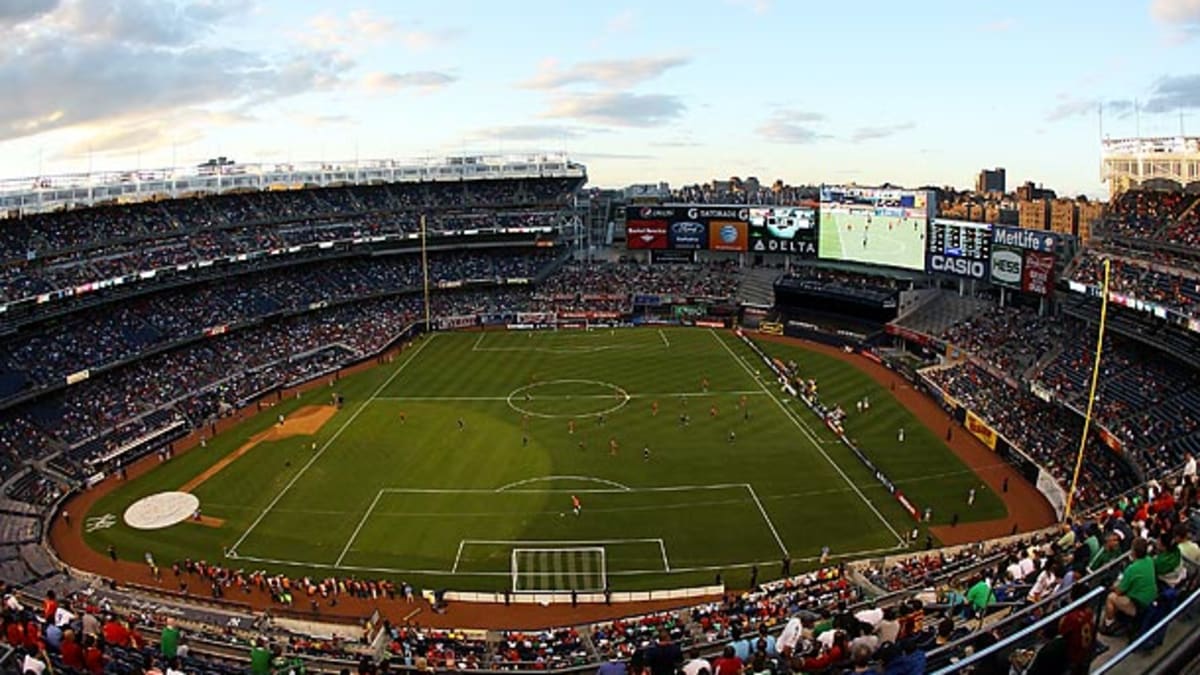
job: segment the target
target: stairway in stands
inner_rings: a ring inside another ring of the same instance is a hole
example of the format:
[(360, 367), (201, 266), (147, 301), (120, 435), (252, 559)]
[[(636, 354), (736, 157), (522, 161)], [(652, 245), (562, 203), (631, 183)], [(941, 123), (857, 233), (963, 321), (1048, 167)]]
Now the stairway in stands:
[(989, 301), (967, 296), (961, 296), (953, 292), (939, 289), (933, 297), (927, 298), (911, 312), (896, 319), (893, 323), (904, 328), (928, 335), (937, 336), (953, 325), (986, 309), (990, 305)]
[(780, 270), (775, 268), (761, 267), (748, 267), (741, 270), (740, 279), (737, 291), (737, 298), (740, 303), (768, 307), (772, 307), (774, 303), (774, 282), (784, 273)]

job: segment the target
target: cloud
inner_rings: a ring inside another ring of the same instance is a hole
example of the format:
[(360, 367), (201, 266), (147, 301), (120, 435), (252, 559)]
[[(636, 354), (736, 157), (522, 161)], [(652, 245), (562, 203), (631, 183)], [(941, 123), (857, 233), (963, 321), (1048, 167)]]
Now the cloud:
[(826, 118), (822, 114), (808, 111), (788, 110), (779, 110), (757, 128), (758, 134), (767, 140), (774, 142), (796, 144), (806, 144), (829, 138), (829, 136), (817, 130), (813, 125), (822, 122)]
[(427, 92), (439, 89), (456, 81), (458, 77), (448, 73), (437, 71), (410, 71), (401, 73), (385, 72), (373, 72), (366, 75), (363, 79), (363, 84), (368, 91), (375, 92), (393, 92), (403, 89), (415, 88)]
[(1076, 98), (1066, 95), (1060, 95), (1056, 104), (1045, 116), (1046, 121), (1054, 122), (1096, 112), (1100, 104), (1100, 100), (1093, 98)]
[(561, 69), (555, 60), (544, 61), (535, 76), (517, 85), (529, 89), (555, 89), (574, 84), (595, 84), (611, 87), (628, 87), (658, 77), (670, 69), (685, 65), (690, 62), (690, 58), (681, 56), (667, 56), (663, 57), (648, 57), (614, 60), (602, 60), (579, 63), (566, 70)]
[(400, 37), (401, 42), (411, 51), (425, 51), (448, 44), (458, 39), (463, 33), (461, 29), (446, 28), (448, 29), (430, 30), (412, 29), (402, 33)]
[(572, 159), (577, 159), (582, 161), (599, 160), (643, 161), (657, 159), (655, 155), (643, 154), (615, 153), (603, 152), (580, 152), (576, 151), (571, 153)]
[(393, 36), (398, 31), (395, 22), (385, 17), (376, 16), (365, 10), (354, 10), (343, 18), (329, 14), (320, 14), (309, 19), (306, 24), (307, 31), (300, 36), (301, 41), (309, 47), (318, 49), (359, 48), (368, 44), (377, 43)]
[(526, 124), (522, 125), (499, 126), (481, 129), (470, 134), (470, 138), (482, 140), (513, 141), (566, 140), (578, 139), (594, 132), (584, 128), (564, 125), (542, 124)]
[(1159, 22), (1166, 25), (1171, 31), (1175, 39), (1183, 40), (1200, 32), (1200, 0), (1154, 0), (1150, 8), (1152, 17)]
[(1190, 75), (1160, 77), (1153, 85), (1151, 96), (1142, 109), (1151, 113), (1171, 112), (1181, 109), (1200, 108), (1200, 73)]
[(209, 111), (197, 109), (185, 109), (168, 116), (155, 115), (126, 119), (116, 123), (98, 125), (81, 139), (62, 149), (56, 156), (60, 158), (73, 158), (87, 154), (106, 155), (118, 155), (153, 150), (173, 145), (184, 146), (200, 139), (214, 127), (227, 127), (255, 121), (252, 116), (236, 111)]
[(867, 127), (861, 127), (855, 130), (851, 136), (851, 141), (858, 142), (886, 138), (902, 132), (915, 128), (915, 123), (911, 122), (906, 122), (891, 125)]
[(567, 118), (595, 124), (628, 127), (650, 127), (662, 125), (681, 116), (686, 107), (676, 95), (650, 94), (642, 95), (625, 92), (610, 92), (595, 94), (563, 95), (557, 98), (542, 116), (549, 118)]
[[(9, 31), (5, 52), (0, 54), (0, 91), (21, 92), (21, 96), (0, 96), (0, 141), (66, 127), (104, 123), (118, 126), (153, 115), (168, 117), (175, 111), (218, 105), (228, 109), (339, 86), (352, 63), (323, 50), (281, 50), (268, 57), (237, 48), (211, 44), (205, 39), (249, 6), (242, 0), (201, 0), (164, 6), (141, 0), (75, 0), (39, 17), (29, 30)], [(97, 8), (113, 8), (113, 16), (97, 16)]]
[(75, 0), (66, 3), (51, 17), (55, 26), (60, 30), (68, 32), (77, 40), (83, 38), (143, 45), (182, 46), (212, 33), (221, 22), (248, 9), (250, 4), (243, 0), (196, 0), (181, 4), (156, 0)]
[(758, 15), (763, 15), (769, 12), (773, 5), (773, 0), (726, 0), (729, 4), (734, 6), (748, 9)]
[(54, 10), (59, 5), (59, 0), (5, 0), (0, 3), (0, 27), (15, 25), (34, 19)]

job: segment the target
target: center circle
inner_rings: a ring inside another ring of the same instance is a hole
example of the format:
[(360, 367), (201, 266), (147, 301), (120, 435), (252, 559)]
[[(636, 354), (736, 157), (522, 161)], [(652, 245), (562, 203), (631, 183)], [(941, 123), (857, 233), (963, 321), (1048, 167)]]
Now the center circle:
[(596, 417), (614, 412), (627, 405), (631, 397), (627, 391), (617, 385), (602, 381), (578, 379), (561, 379), (532, 383), (513, 390), (506, 398), (508, 406), (517, 412), (534, 417), (547, 418), (579, 418)]

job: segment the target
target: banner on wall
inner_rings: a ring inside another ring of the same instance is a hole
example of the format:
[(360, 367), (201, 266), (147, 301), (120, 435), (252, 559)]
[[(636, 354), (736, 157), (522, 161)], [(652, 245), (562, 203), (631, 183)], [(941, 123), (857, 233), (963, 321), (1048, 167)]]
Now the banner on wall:
[(990, 449), (995, 450), (997, 441), (997, 432), (981, 418), (972, 411), (968, 410), (966, 413), (965, 425), (969, 432), (986, 445)]

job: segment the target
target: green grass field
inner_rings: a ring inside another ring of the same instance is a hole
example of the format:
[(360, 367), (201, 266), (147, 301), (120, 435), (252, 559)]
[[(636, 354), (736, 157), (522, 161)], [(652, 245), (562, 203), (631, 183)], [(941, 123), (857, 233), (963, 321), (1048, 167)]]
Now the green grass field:
[(871, 217), (871, 223), (867, 224), (867, 215), (863, 212), (821, 210), (819, 234), (820, 239), (818, 249), (820, 258), (853, 261), (913, 269), (925, 269), (925, 220), (880, 216)]
[[(316, 435), (261, 444), (194, 489), (205, 515), (226, 520), (218, 529), (186, 522), (148, 533), (119, 524), (84, 535), (98, 551), (112, 543), (123, 558), (138, 560), (149, 550), (161, 563), (187, 557), (218, 560), (227, 547), (237, 553), (230, 566), (274, 569), (292, 574), (390, 576), (422, 586), (480, 590), (511, 589), (514, 560), (522, 590), (592, 588), (605, 577), (614, 591), (709, 584), (719, 571), (729, 585), (745, 585), (751, 564), (760, 565), (760, 580), (776, 576), (785, 553), (798, 570), (815, 564), (823, 546), (835, 556), (861, 557), (891, 552), (914, 522), (802, 403), (785, 399), (771, 379), (756, 375), (761, 363), (731, 334), (704, 329), (644, 329), (594, 331), (453, 333), (425, 337), (390, 364), (347, 378), (335, 385), (347, 403)], [(848, 432), (918, 505), (932, 505), (939, 523), (960, 509), (965, 522), (1004, 516), (1003, 504), (983, 487), (972, 510), (959, 508), (968, 489), (982, 484), (944, 445), (869, 377), (841, 362), (795, 347), (766, 344), (767, 352), (795, 361), (820, 381), (822, 397), (833, 402), (871, 396), (872, 412), (848, 421)], [(88, 516), (117, 515), (139, 497), (177, 488), (274, 423), (277, 413), (328, 402), (331, 392), (323, 387), (258, 416), (200, 448), (180, 455), (101, 499)], [(894, 441), (899, 426), (909, 435), (901, 448)], [(579, 517), (572, 514), (571, 495), (583, 503)]]

